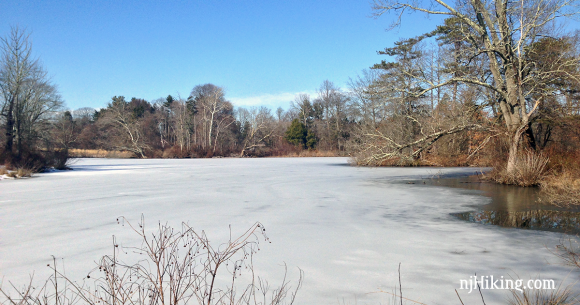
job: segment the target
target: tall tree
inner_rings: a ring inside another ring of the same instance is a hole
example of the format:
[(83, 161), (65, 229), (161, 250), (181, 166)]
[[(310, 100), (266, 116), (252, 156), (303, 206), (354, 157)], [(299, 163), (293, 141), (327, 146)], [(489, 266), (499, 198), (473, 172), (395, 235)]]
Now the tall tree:
[(22, 149), (25, 142), (30, 146), (39, 133), (39, 126), (48, 119), (50, 114), (58, 110), (63, 104), (55, 86), (50, 81), (45, 70), (41, 66), (38, 59), (32, 58), (32, 49), (28, 33), (14, 26), (8, 36), (0, 39), (0, 113), (3, 118), (5, 135), (4, 152), (11, 158), (19, 159), (22, 153)]
[(149, 148), (145, 141), (142, 125), (143, 121), (141, 118), (143, 113), (142, 111), (144, 107), (138, 107), (142, 102), (135, 102), (133, 103), (127, 102), (123, 96), (114, 96), (106, 109), (102, 110), (103, 114), (100, 115), (99, 122), (110, 127), (112, 134), (109, 135), (112, 141), (111, 145), (114, 149), (133, 152), (137, 157), (145, 158), (145, 149)]
[(375, 85), (379, 80), (380, 74), (378, 69), (364, 69), (362, 75), (358, 75), (355, 79), (349, 78), (348, 84), (352, 98), (354, 111), (352, 118), (361, 123), (370, 124), (375, 128), (377, 125), (385, 116), (382, 105), (384, 101), (381, 96)]
[(240, 155), (243, 157), (246, 152), (257, 147), (266, 145), (268, 140), (270, 140), (275, 131), (275, 120), (269, 108), (263, 106), (258, 108), (252, 107), (248, 110), (244, 108), (238, 108), (238, 119), (241, 123), (243, 136)]
[[(487, 101), (493, 106), (497, 107), (503, 119), (510, 145), (507, 166), (508, 173), (514, 171), (521, 140), (531, 118), (537, 108), (546, 98), (555, 92), (549, 88), (538, 86), (542, 79), (550, 79), (570, 65), (575, 65), (578, 59), (558, 58), (553, 65), (540, 69), (528, 55), (533, 45), (542, 37), (556, 35), (550, 26), (558, 18), (571, 16), (578, 13), (573, 0), (554, 0), (550, 1), (538, 0), (513, 1), (503, 0), (474, 0), (452, 3), (441, 0), (435, 0), (431, 6), (417, 1), (375, 0), (373, 8), (377, 17), (387, 13), (395, 15), (393, 26), (400, 24), (403, 13), (408, 10), (430, 14), (448, 16), (455, 19), (457, 37), (461, 37), (463, 45), (461, 50), (466, 54), (465, 58), (478, 58), (484, 61), (492, 76), (488, 81), (472, 74), (464, 75), (452, 73), (449, 77), (413, 94), (418, 96), (434, 89), (456, 83), (463, 83), (483, 87), (492, 91), (495, 99)], [(576, 79), (577, 75), (565, 75)]]
[(215, 149), (220, 129), (217, 127), (224, 127), (223, 118), (219, 118), (221, 112), (232, 108), (230, 103), (226, 101), (224, 89), (212, 84), (205, 84), (194, 87), (190, 95), (198, 109), (200, 109), (203, 121), (204, 121), (205, 139), (202, 146)]

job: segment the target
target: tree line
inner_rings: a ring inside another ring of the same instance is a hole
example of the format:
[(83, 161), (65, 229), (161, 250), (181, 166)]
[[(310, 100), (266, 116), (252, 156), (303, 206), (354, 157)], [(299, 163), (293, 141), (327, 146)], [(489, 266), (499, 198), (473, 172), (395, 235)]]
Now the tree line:
[(224, 156), (260, 156), (285, 155), (305, 149), (314, 150), (345, 151), (345, 144), (349, 136), (349, 125), (354, 124), (349, 114), (352, 104), (348, 93), (344, 92), (329, 81), (324, 81), (319, 90), (317, 96), (313, 98), (306, 94), (298, 94), (287, 111), (280, 107), (274, 111), (266, 107), (235, 107), (227, 99), (223, 88), (213, 84), (204, 84), (195, 86), (187, 98), (169, 96), (151, 101), (134, 97), (130, 99), (120, 96), (114, 96), (106, 107), (100, 109), (84, 108), (58, 113), (53, 120), (59, 129), (53, 136), (62, 149), (98, 149), (128, 151), (136, 157), (201, 157)]
[(1, 123), (2, 127), (3, 159), (20, 160), (24, 151), (67, 151), (71, 149), (97, 149), (125, 151), (136, 157), (186, 157), (286, 155), (303, 150), (323, 150), (352, 156), (358, 165), (491, 165), (501, 161), (508, 172), (513, 171), (523, 151), (550, 151), (561, 156), (578, 155), (580, 143), (580, 107), (579, 32), (567, 32), (556, 23), (557, 19), (577, 14), (569, 0), (510, 2), (496, 0), (460, 2), (451, 5), (439, 0), (430, 8), (413, 2), (389, 0), (377, 0), (373, 7), (376, 16), (393, 15), (397, 26), (405, 10), (445, 16), (444, 22), (431, 31), (416, 37), (401, 39), (378, 53), (389, 57), (348, 80), (346, 89), (324, 80), (315, 95), (297, 94), (287, 110), (279, 108), (274, 111), (266, 107), (233, 107), (222, 87), (212, 84), (195, 85), (187, 98), (169, 96), (151, 101), (115, 96), (102, 109), (83, 108), (64, 112), (61, 98), (37, 60), (30, 58), (30, 44), (24, 31), (15, 28), (3, 41), (0, 86), (2, 93)]
[(63, 167), (70, 150), (101, 150), (130, 152), (133, 157), (172, 157), (253, 156), (286, 155), (305, 149), (344, 151), (348, 133), (348, 125), (353, 123), (348, 115), (349, 95), (328, 81), (324, 81), (316, 97), (312, 98), (305, 94), (298, 95), (288, 111), (279, 107), (275, 112), (266, 107), (234, 107), (227, 97), (223, 88), (213, 84), (195, 85), (187, 98), (169, 96), (151, 101), (135, 97), (113, 96), (104, 108), (96, 109), (86, 107), (74, 110), (67, 110), (63, 100), (38, 59), (32, 57), (32, 50), (28, 32), (14, 27), (9, 34), (1, 40), (0, 83), (1, 98), (0, 111), (1, 141), (0, 163), (12, 166), (40, 169), (50, 166)]

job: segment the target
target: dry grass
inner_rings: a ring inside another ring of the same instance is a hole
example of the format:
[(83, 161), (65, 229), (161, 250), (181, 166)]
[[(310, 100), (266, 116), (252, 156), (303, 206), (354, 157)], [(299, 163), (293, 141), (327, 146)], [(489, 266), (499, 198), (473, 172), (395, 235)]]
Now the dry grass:
[(515, 170), (508, 172), (505, 165), (497, 167), (492, 171), (486, 175), (486, 178), (502, 184), (509, 184), (523, 186), (536, 186), (540, 184), (545, 175), (549, 158), (540, 153), (540, 154), (531, 151), (527, 151), (519, 155), (515, 164)]
[(565, 265), (580, 269), (580, 246), (578, 243), (578, 239), (569, 238), (567, 239), (562, 239), (556, 247), (556, 251), (551, 252), (558, 257), (563, 261)]
[(6, 169), (7, 168), (3, 166), (1, 167), (0, 168), (0, 175), (5, 175), (9, 173), (10, 172)]
[(131, 158), (135, 155), (131, 152), (123, 151), (110, 151), (99, 149), (70, 149), (69, 152), (70, 157), (77, 158)]
[(282, 155), (274, 156), (275, 157), (337, 157), (341, 155), (336, 151), (311, 150), (302, 150), (298, 152), (290, 152), (286, 154)]
[(421, 166), (428, 166), (447, 167), (451, 167), (466, 166), (470, 163), (467, 160), (467, 155), (444, 156), (440, 155), (434, 155), (426, 154), (425, 157), (420, 159)]
[(313, 150), (304, 150), (299, 153), (298, 157), (336, 157), (340, 154), (336, 151), (331, 151)]
[(534, 289), (534, 290), (523, 289), (523, 291), (511, 290), (512, 296), (508, 304), (513, 305), (567, 305), (580, 304), (580, 302), (575, 294), (571, 291), (570, 287), (558, 287), (557, 289), (553, 290)]
[[(133, 158), (134, 156), (133, 152), (121, 151), (110, 151), (99, 149), (69, 149), (69, 156), (72, 158)], [(309, 150), (303, 150), (295, 152), (289, 152), (284, 154), (271, 156), (274, 157), (336, 157), (340, 156), (339, 152), (335, 151)], [(185, 158), (190, 157), (190, 153), (185, 151), (177, 153), (178, 149), (168, 149), (158, 156), (164, 158)], [(235, 154), (236, 157), (239, 154)]]
[(30, 177), (33, 175), (34, 171), (30, 169), (24, 168), (17, 168), (16, 170), (12, 171), (7, 171), (6, 175), (11, 178), (21, 178)]
[(565, 170), (560, 173), (548, 175), (540, 183), (542, 193), (541, 200), (545, 202), (559, 206), (563, 206), (580, 205), (580, 174), (571, 170)]

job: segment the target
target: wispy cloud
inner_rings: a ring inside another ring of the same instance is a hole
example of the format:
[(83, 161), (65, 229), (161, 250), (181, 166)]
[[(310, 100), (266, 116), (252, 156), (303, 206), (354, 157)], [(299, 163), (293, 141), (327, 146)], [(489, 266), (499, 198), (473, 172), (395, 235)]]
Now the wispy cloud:
[(313, 98), (316, 93), (314, 92), (302, 91), (304, 92), (296, 92), (294, 93), (286, 92), (275, 94), (265, 94), (253, 96), (245, 97), (235, 97), (229, 98), (234, 105), (238, 107), (264, 106), (268, 107), (273, 108), (281, 107), (288, 110), (291, 101), (293, 101), (296, 95), (301, 93), (305, 93), (310, 94)]

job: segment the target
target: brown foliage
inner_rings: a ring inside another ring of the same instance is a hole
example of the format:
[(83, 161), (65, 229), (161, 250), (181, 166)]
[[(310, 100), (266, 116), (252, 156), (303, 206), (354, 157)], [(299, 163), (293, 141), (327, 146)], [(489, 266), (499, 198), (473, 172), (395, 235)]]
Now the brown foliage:
[(181, 149), (178, 145), (175, 145), (171, 147), (164, 150), (163, 150), (161, 158), (187, 158), (191, 156), (191, 153), (185, 149)]
[(134, 155), (132, 152), (122, 151), (112, 151), (101, 149), (70, 149), (68, 154), (72, 157), (77, 158), (130, 158)]
[(34, 172), (32, 170), (24, 168), (18, 168), (12, 171), (8, 171), (6, 175), (11, 178), (28, 178), (32, 176)]
[(527, 151), (522, 153), (517, 157), (516, 162), (515, 171), (509, 172), (504, 165), (496, 168), (486, 175), (486, 177), (491, 180), (502, 184), (512, 184), (522, 186), (536, 186), (540, 184), (546, 172), (549, 158), (542, 154), (539, 154), (532, 151)]
[(580, 205), (580, 150), (574, 151), (567, 151), (552, 149), (546, 150), (550, 157), (549, 167), (550, 171), (542, 180), (540, 184), (542, 194), (541, 199), (543, 202), (560, 206)]
[(559, 206), (580, 205), (580, 176), (578, 171), (565, 170), (557, 174), (552, 174), (545, 177), (540, 184), (542, 192), (542, 201), (550, 203)]
[(45, 156), (51, 152), (32, 151), (27, 146), (23, 146), (21, 151), (19, 155), (8, 153), (3, 153), (0, 158), (0, 164), (4, 164), (7, 169), (17, 170), (15, 169), (26, 169), (36, 173), (37, 172), (42, 172), (47, 168), (52, 166), (51, 162)]
[(535, 290), (524, 289), (520, 292), (516, 290), (511, 290), (512, 296), (508, 303), (511, 305), (575, 305), (579, 304), (577, 294), (573, 293), (570, 287), (561, 287), (561, 286), (554, 290), (534, 289)]

